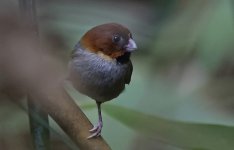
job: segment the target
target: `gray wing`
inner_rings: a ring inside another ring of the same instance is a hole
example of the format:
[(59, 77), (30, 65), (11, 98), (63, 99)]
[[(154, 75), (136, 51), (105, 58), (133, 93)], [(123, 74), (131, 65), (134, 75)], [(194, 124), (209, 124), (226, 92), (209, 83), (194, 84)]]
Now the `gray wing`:
[(131, 61), (129, 61), (127, 70), (125, 78), (125, 84), (129, 84), (131, 80), (132, 73), (133, 69), (133, 66)]

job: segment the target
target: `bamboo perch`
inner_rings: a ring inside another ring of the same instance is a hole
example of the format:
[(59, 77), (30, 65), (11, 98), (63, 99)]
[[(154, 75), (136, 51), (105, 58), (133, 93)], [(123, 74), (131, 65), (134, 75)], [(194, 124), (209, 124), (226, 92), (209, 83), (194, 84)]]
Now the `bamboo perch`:
[[(37, 104), (37, 99), (35, 99), (31, 98), (28, 94), (28, 113), (32, 138), (33, 143), (34, 147), (35, 150), (49, 150), (50, 148), (50, 133), (48, 128), (42, 125), (42, 123), (36, 118), (40, 118), (46, 125), (47, 126), (49, 126), (48, 114), (44, 112), (43, 111), (40, 105)], [(37, 22), (36, 5), (36, 1), (34, 0), (19, 0), (19, 6), (21, 13), (21, 18), (26, 20), (27, 19), (28, 20), (27, 24), (24, 25), (28, 27), (29, 32), (31, 32), (31, 36), (38, 41), (39, 41), (38, 28)], [(40, 50), (39, 47), (38, 50)]]
[(68, 135), (78, 146), (81, 150), (110, 150), (110, 148), (107, 144), (103, 139), (102, 137), (99, 137), (91, 139), (87, 139), (87, 138), (90, 134), (88, 130), (92, 128), (92, 125), (88, 119), (82, 111), (71, 98), (64, 89), (62, 83), (60, 82), (51, 82), (51, 80), (48, 82), (42, 82), (45, 83), (49, 83), (47, 84), (43, 84), (33, 88), (30, 91), (30, 96), (33, 98), (40, 100), (39, 102), (44, 110), (44, 111), (48, 113)]
[[(89, 131), (92, 127), (91, 123), (82, 111), (67, 93), (63, 87), (62, 79), (60, 82), (56, 81), (56, 74), (53, 79), (41, 80), (37, 80), (36, 84), (31, 85), (31, 86), (27, 92), (29, 93), (30, 99), (36, 99), (35, 104), (39, 105), (43, 110), (44, 112), (48, 113), (63, 130), (73, 141), (77, 146), (81, 150), (112, 150), (101, 136), (96, 138), (90, 139), (86, 139), (90, 135)], [(3, 92), (16, 102), (17, 102), (17, 96), (18, 98), (22, 97), (23, 92), (19, 91), (23, 89), (16, 89), (13, 87), (8, 87), (1, 91)]]

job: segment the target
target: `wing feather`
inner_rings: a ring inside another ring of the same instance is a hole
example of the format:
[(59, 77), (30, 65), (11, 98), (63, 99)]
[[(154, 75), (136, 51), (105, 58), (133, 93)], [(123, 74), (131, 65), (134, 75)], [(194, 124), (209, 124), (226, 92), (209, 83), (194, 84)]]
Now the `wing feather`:
[(125, 84), (129, 84), (130, 83), (133, 70), (133, 66), (131, 61), (129, 61), (127, 72), (125, 78)]

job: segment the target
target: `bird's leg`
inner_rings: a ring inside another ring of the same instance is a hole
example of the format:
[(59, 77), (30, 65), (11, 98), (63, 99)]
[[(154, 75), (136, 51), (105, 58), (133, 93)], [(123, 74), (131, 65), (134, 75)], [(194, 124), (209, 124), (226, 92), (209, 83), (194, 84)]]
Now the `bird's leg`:
[(93, 134), (89, 136), (88, 139), (95, 137), (100, 136), (103, 125), (102, 117), (101, 110), (101, 102), (96, 102), (98, 110), (98, 116), (99, 120), (98, 118), (98, 124), (94, 126), (91, 130), (88, 130)]

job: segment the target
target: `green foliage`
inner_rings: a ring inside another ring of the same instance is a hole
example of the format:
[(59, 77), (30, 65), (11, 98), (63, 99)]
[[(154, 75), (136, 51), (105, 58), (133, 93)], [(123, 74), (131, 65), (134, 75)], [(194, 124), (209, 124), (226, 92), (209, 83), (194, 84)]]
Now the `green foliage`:
[(218, 150), (223, 149), (228, 150), (232, 150), (234, 146), (233, 140), (234, 138), (234, 127), (227, 126), (221, 125), (203, 124), (199, 123), (193, 123), (176, 121), (163, 119), (152, 115), (148, 115), (144, 113), (134, 110), (116, 105), (112, 105), (108, 104), (108, 105), (104, 107), (104, 111), (109, 115), (135, 131), (140, 134), (143, 134), (152, 138), (180, 147), (188, 149), (197, 149)]

